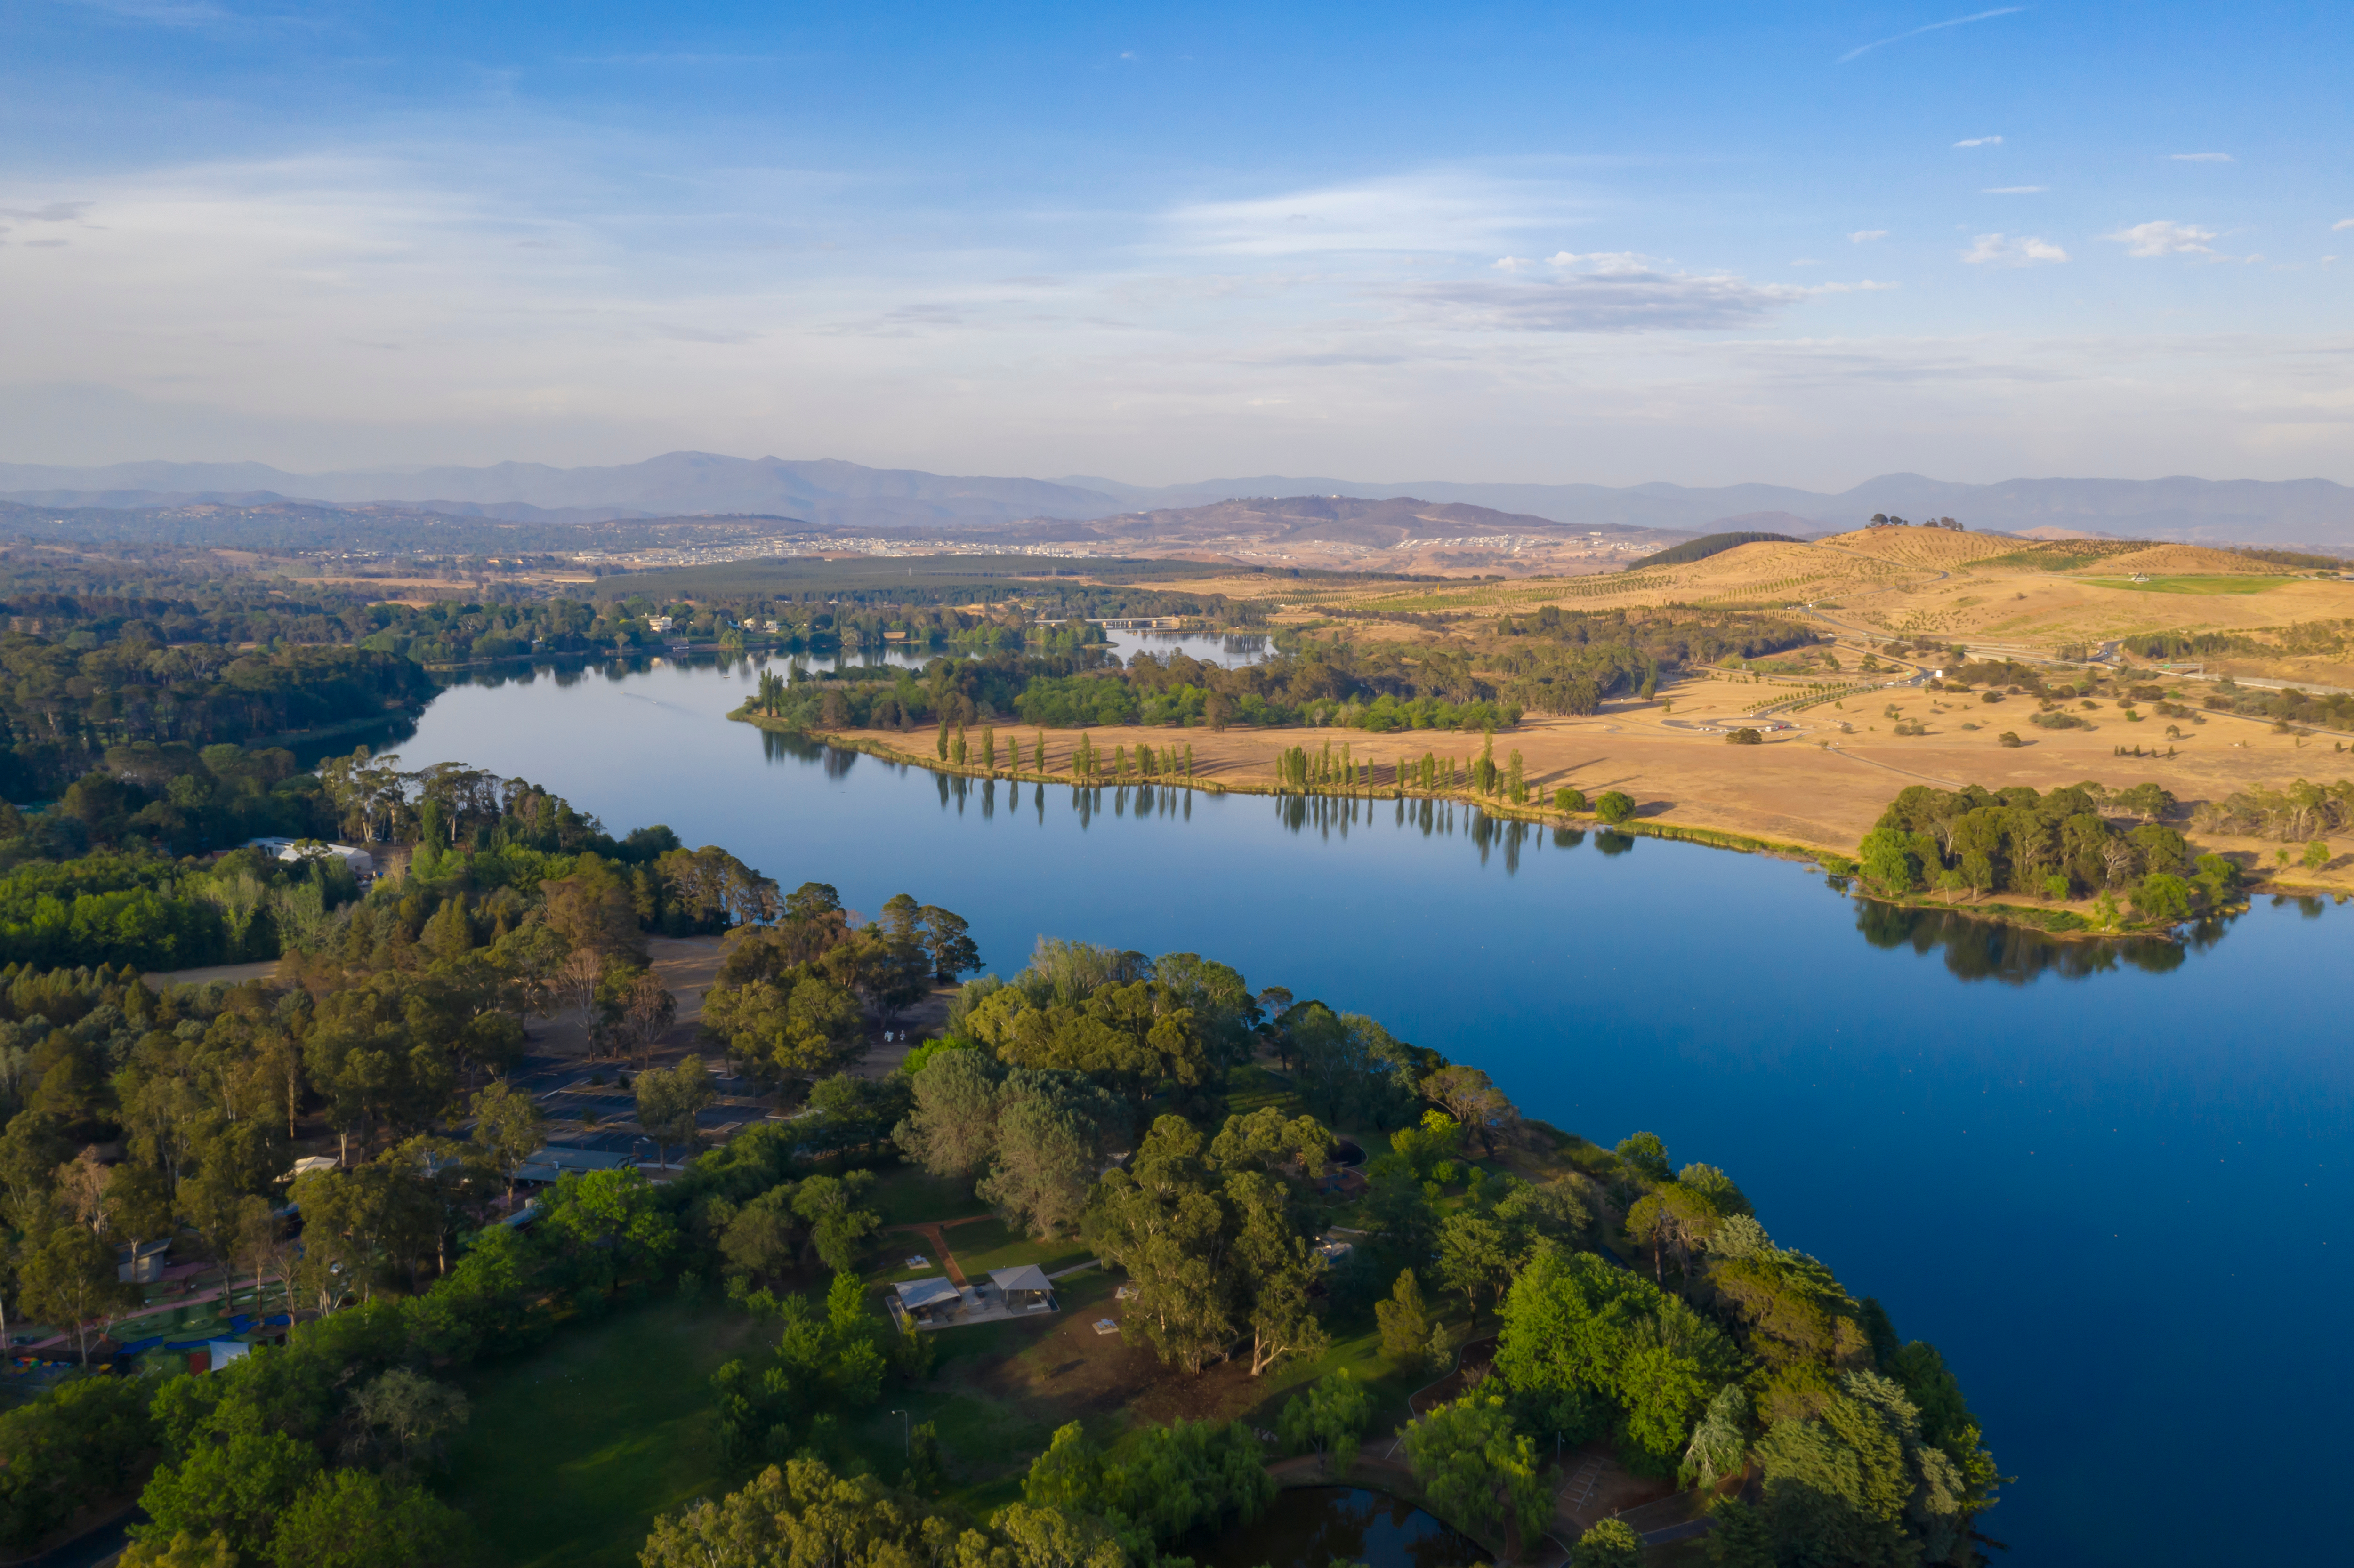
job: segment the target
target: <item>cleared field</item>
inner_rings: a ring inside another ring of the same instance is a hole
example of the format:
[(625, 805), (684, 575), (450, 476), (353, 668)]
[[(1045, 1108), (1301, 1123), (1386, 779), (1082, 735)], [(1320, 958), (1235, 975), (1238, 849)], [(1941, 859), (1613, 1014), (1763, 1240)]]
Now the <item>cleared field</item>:
[(569, 1326), (542, 1351), (479, 1371), (465, 1380), (473, 1416), (451, 1452), (450, 1501), (471, 1516), (493, 1563), (515, 1568), (628, 1568), (657, 1514), (724, 1489), (726, 1474), (718, 1449), (709, 1378), (722, 1361), (749, 1347), (759, 1326), (718, 1304), (687, 1305), (674, 1300), (620, 1309), (602, 1323)]
[[(2038, 541), (1921, 528), (1887, 528), (1837, 535), (1813, 544), (1758, 543), (1676, 567), (1562, 577), (1409, 587), (1325, 579), (1283, 597), (1279, 622), (1330, 611), (1464, 618), (1451, 634), (1476, 630), (1480, 618), (1555, 605), (1572, 611), (1633, 609), (1675, 604), (1718, 609), (1816, 607), (1832, 622), (1872, 637), (1914, 637), (1944, 641), (1991, 641), (2046, 651), (2100, 643), (2143, 633), (2266, 633), (2302, 623), (2354, 620), (2354, 583), (2199, 546), (2121, 540)], [(2232, 654), (2235, 673), (2354, 687), (2354, 667), (2315, 657), (2316, 643), (2306, 638), (2294, 655)], [(1427, 638), (1427, 629), (1359, 624), (1353, 634), (1381, 640)], [(1199, 588), (1233, 592), (1236, 579), (1204, 578)], [(1273, 585), (1256, 579), (1260, 598)]]
[(2195, 595), (2251, 594), (2268, 592), (2284, 586), (2288, 579), (2282, 577), (2256, 577), (2235, 576), (2176, 576), (2153, 577), (2141, 581), (2110, 578), (2086, 579), (2130, 592)]
[(1977, 561), (2006, 554), (2019, 548), (2019, 540), (1949, 530), (1910, 528), (1865, 529), (1817, 541), (1818, 547), (1869, 556), (1897, 565), (1926, 570), (1955, 570)]
[[(1988, 705), (1976, 696), (1870, 684), (1782, 715), (1796, 726), (1754, 747), (1727, 745), (1723, 730), (1749, 723), (1758, 706), (1808, 695), (1808, 682), (1733, 674), (1676, 681), (1653, 701), (1617, 700), (1591, 718), (1531, 717), (1494, 739), (1500, 762), (1517, 751), (1538, 801), (1565, 784), (1594, 797), (1613, 789), (1633, 796), (1646, 820), (1728, 832), (1849, 854), (1898, 790), (1909, 784), (2058, 787), (2091, 779), (2118, 789), (2155, 780), (2186, 801), (2218, 799), (2240, 789), (2354, 775), (2354, 754), (2333, 750), (2340, 736), (2277, 735), (2267, 721), (2215, 715), (2180, 722), (2130, 718), (2114, 705), (2079, 712), (2090, 727), (2046, 731), (2027, 722), (2036, 705), (2020, 697)], [(1429, 752), (1466, 767), (1480, 747), (1480, 736), (1437, 730), (1374, 735), (1360, 730), (1303, 728), (1194, 730), (1182, 732), (1194, 748), (1196, 777), (1215, 784), (1268, 788), (1278, 754), (1288, 746), (1349, 747), (1353, 759), (1375, 764), (1377, 783)], [(928, 736), (888, 731), (849, 732), (856, 739), (926, 761)], [(1045, 730), (1050, 772), (1066, 772), (1079, 732)], [(1379, 821), (1426, 810), (1423, 801), (1378, 798), (1367, 803)], [(1098, 747), (1122, 735), (1158, 746), (1179, 731), (1093, 731)], [(2343, 869), (2318, 879), (2328, 886), (2354, 886)], [(1922, 724), (1925, 735), (1897, 735), (1897, 723)], [(2143, 749), (2143, 757), (2115, 755), (2119, 746)], [(1860, 683), (1890, 676), (1850, 675)], [(2003, 745), (2007, 730), (2023, 744)]]

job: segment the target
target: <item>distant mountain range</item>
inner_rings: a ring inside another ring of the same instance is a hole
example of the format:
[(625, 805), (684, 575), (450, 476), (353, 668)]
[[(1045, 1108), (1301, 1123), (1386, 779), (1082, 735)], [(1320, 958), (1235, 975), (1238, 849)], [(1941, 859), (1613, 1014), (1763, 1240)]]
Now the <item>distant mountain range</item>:
[(564, 469), (532, 463), (296, 474), (257, 463), (135, 462), (91, 469), (0, 463), (0, 497), (35, 505), (133, 508), (293, 499), (334, 503), (391, 503), (445, 514), (552, 523), (708, 514), (777, 515), (824, 526), (886, 531), (983, 529), (1017, 522), (1086, 521), (1124, 514), (1182, 511), (1236, 499), (1318, 495), (1459, 503), (1575, 526), (1702, 533), (1730, 527), (1817, 533), (1853, 528), (1877, 511), (1914, 518), (1949, 514), (1976, 531), (2046, 529), (2200, 542), (2354, 546), (2354, 489), (2326, 481), (2020, 479), (1977, 486), (1895, 472), (1832, 494), (1758, 483), (1699, 489), (1659, 482), (1626, 487), (1454, 482), (1431, 480), (1375, 483), (1320, 477), (1253, 476), (1148, 488), (1093, 475), (1042, 479), (942, 476), (915, 470), (878, 470), (837, 461), (752, 460), (677, 451), (635, 464)]

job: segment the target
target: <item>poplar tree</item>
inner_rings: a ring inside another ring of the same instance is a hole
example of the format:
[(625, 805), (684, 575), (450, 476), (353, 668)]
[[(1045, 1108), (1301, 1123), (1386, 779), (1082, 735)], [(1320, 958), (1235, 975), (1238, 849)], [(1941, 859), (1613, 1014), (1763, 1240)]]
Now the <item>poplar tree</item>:
[(981, 758), (983, 768), (993, 774), (996, 762), (996, 751), (993, 726), (984, 728), (981, 742)]
[(956, 729), (952, 748), (952, 759), (956, 765), (962, 766), (966, 764), (968, 754), (968, 747), (965, 728), (960, 723)]
[(949, 756), (949, 726), (948, 718), (944, 714), (940, 719), (936, 746), (936, 752), (938, 759), (945, 761)]
[(1047, 771), (1047, 748), (1042, 731), (1035, 737), (1034, 757), (1034, 769), (1042, 775)]

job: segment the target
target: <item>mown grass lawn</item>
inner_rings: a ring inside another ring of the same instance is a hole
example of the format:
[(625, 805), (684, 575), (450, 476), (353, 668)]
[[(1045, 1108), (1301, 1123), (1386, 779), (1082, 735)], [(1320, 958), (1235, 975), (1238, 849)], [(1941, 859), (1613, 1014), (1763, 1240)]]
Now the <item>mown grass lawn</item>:
[(886, 1226), (945, 1220), (988, 1213), (988, 1205), (976, 1198), (970, 1182), (934, 1177), (914, 1165), (903, 1165), (876, 1172), (875, 1187), (867, 1202)]
[(1033, 1264), (1050, 1273), (1084, 1263), (1095, 1255), (1084, 1242), (1073, 1236), (1042, 1242), (1009, 1229), (1002, 1221), (991, 1218), (972, 1224), (961, 1224), (944, 1232), (967, 1278), (980, 1280), (991, 1271)]
[(449, 1500), (471, 1517), (493, 1563), (504, 1568), (630, 1568), (655, 1517), (701, 1496), (718, 1497), (728, 1485), (717, 1449), (708, 1379), (722, 1362), (748, 1349), (759, 1326), (724, 1305), (667, 1302), (619, 1309), (600, 1323), (567, 1325), (546, 1346), (519, 1360), (493, 1365), (467, 1380), (472, 1419), (451, 1454)]

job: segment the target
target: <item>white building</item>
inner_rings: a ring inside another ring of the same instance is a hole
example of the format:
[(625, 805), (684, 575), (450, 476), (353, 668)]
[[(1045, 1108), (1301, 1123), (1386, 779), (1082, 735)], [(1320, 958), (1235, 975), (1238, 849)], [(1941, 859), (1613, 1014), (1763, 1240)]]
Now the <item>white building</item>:
[(342, 861), (359, 882), (373, 881), (377, 870), (375, 857), (368, 852), (356, 846), (313, 840), (295, 840), (280, 837), (249, 839), (245, 846), (265, 850), (278, 860), (290, 863), (334, 857)]

